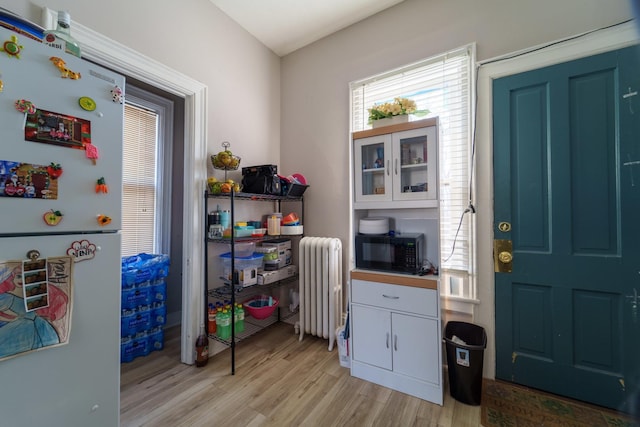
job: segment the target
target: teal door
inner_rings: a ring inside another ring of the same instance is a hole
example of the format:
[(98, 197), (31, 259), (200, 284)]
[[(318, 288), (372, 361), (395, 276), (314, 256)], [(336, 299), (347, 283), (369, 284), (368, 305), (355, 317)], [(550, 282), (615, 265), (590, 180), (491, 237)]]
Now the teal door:
[(495, 289), (496, 319), (496, 378), (630, 413), (640, 406), (640, 312), (640, 227), (640, 47), (636, 46), (494, 80), (493, 88), (495, 243), (503, 246), (493, 254), (496, 261)]

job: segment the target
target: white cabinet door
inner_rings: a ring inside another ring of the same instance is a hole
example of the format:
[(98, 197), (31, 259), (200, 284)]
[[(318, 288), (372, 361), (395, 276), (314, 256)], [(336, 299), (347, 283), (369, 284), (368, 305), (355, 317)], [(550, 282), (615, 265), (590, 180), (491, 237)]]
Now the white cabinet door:
[(392, 167), (393, 195), (393, 200), (436, 200), (438, 191), (437, 172), (437, 133), (436, 126), (430, 126), (424, 128), (409, 130), (392, 134), (392, 153), (393, 163)]
[(391, 313), (384, 310), (352, 304), (352, 338), (353, 358), (358, 361), (386, 369), (392, 370), (391, 333), (390, 329), (391, 323)]
[(439, 360), (440, 348), (438, 338), (437, 321), (433, 319), (426, 319), (392, 312), (392, 338), (393, 360), (393, 371), (399, 373), (436, 384), (439, 384), (439, 370), (440, 364)]
[(355, 202), (392, 201), (392, 184), (391, 167), (393, 163), (391, 157), (391, 135), (388, 134), (359, 139), (354, 141), (354, 168)]

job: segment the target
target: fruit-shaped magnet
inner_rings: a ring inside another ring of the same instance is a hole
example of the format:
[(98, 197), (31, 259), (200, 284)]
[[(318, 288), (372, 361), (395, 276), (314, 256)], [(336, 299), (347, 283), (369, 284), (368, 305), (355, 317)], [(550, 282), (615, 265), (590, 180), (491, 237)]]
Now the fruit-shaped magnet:
[(60, 177), (62, 175), (63, 171), (62, 166), (61, 168), (60, 164), (54, 163), (52, 162), (47, 168), (47, 172), (51, 178), (52, 179), (56, 179)]
[(52, 210), (45, 212), (43, 216), (44, 221), (47, 225), (51, 226), (55, 226), (59, 224), (63, 217), (63, 215), (60, 211), (51, 209)]
[(110, 224), (112, 220), (111, 217), (101, 214), (97, 216), (97, 221), (100, 226), (104, 226)]
[(80, 97), (78, 101), (81, 108), (87, 111), (94, 111), (96, 108), (96, 103), (93, 99), (89, 97), (83, 96), (84, 97)]
[(108, 187), (107, 185), (104, 177), (102, 177), (97, 180), (95, 189), (96, 193), (108, 193)]

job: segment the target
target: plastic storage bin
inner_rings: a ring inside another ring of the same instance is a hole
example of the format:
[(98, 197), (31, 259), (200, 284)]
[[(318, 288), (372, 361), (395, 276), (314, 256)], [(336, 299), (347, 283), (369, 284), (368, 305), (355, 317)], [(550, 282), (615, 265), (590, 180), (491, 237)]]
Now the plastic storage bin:
[[(262, 266), (263, 254), (259, 253), (253, 253), (252, 255), (244, 257), (235, 256), (235, 271), (238, 272), (238, 284), (246, 287), (257, 284), (257, 279), (258, 269)], [(223, 268), (223, 274), (228, 280), (232, 280), (231, 263), (231, 253), (229, 252), (220, 255), (220, 259), (222, 260)]]
[(482, 378), (484, 348), (486, 348), (487, 338), (484, 328), (476, 325), (464, 322), (451, 321), (446, 324), (444, 338), (446, 345), (449, 385), (450, 393), (453, 398), (463, 403), (471, 405), (481, 405)]

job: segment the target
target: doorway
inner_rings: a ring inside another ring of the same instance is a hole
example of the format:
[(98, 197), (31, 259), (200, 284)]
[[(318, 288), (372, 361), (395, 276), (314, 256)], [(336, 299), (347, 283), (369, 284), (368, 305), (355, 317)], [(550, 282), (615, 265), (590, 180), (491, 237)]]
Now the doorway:
[(640, 230), (636, 213), (640, 207), (640, 186), (635, 185), (631, 161), (640, 155), (637, 144), (640, 134), (636, 109), (640, 114), (640, 101), (624, 98), (626, 89), (639, 88), (640, 49), (635, 46), (496, 79), (493, 86), (495, 227), (496, 291), (496, 377), (502, 379), (626, 412), (635, 407), (633, 393), (638, 387), (640, 364), (635, 356), (640, 348), (637, 340), (625, 338), (640, 336), (640, 324), (632, 299), (638, 285), (640, 245), (637, 240)]
[[(207, 174), (206, 168), (207, 162), (206, 132), (207, 114), (207, 89), (204, 85), (141, 54), (74, 21), (74, 36), (83, 45), (83, 58), (101, 64), (107, 64), (108, 68), (150, 85), (183, 99), (184, 103), (184, 135), (181, 139), (184, 143), (182, 154), (183, 158), (182, 169), (173, 173), (183, 174), (182, 185), (173, 188), (183, 196), (181, 209), (182, 225), (174, 230), (174, 241), (179, 240), (182, 244), (182, 257), (176, 260), (182, 268), (172, 268), (180, 277), (182, 293), (181, 328), (181, 363), (194, 364), (193, 343), (198, 332), (198, 327), (203, 316), (202, 307), (204, 275), (203, 270), (203, 243), (204, 227), (201, 214), (204, 210), (204, 200), (202, 196)], [(50, 28), (55, 27), (57, 12), (45, 7), (45, 27)]]

